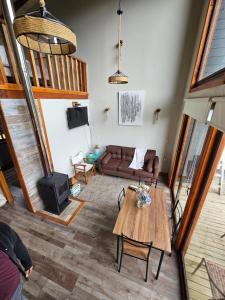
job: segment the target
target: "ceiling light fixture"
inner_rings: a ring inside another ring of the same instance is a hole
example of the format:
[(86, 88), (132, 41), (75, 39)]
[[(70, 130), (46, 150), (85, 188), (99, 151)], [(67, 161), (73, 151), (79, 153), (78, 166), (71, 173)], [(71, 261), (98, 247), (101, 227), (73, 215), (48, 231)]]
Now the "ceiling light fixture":
[(19, 43), (23, 46), (29, 49), (39, 52), (56, 55), (63, 55), (70, 54), (76, 51), (77, 44), (76, 43), (76, 36), (70, 28), (65, 25), (52, 15), (46, 8), (45, 1), (43, 0), (39, 0), (40, 9), (37, 11), (31, 12), (21, 16), (15, 17), (13, 26), (16, 38)]
[(121, 47), (123, 46), (123, 42), (121, 39), (121, 30), (122, 16), (123, 12), (121, 9), (121, 0), (119, 0), (119, 9), (117, 10), (117, 14), (119, 17), (118, 34), (118, 46), (117, 44), (118, 50), (118, 71), (108, 78), (108, 82), (111, 84), (124, 84), (128, 83), (128, 78), (125, 74), (120, 71), (121, 61)]

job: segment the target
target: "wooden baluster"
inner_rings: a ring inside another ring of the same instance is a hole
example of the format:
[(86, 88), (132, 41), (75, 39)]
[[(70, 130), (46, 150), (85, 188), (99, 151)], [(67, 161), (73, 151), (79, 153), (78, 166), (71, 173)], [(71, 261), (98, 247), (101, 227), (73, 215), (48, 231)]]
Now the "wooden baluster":
[(83, 91), (82, 78), (82, 70), (81, 61), (80, 60), (76, 61), (78, 62), (78, 71), (79, 85), (79, 91)]
[(8, 30), (6, 24), (1, 23), (1, 29), (4, 42), (5, 49), (9, 63), (9, 64), (11, 70), (11, 72), (15, 79), (16, 84), (20, 84), (20, 82), (18, 70), (14, 54), (10, 38)]
[(29, 59), (32, 72), (33, 78), (33, 84), (34, 86), (38, 86), (38, 87), (40, 86), (39, 81), (37, 69), (36, 64), (35, 58), (33, 50), (28, 50), (28, 55)]
[(39, 63), (40, 71), (42, 80), (42, 84), (44, 87), (48, 87), (47, 82), (45, 69), (44, 65), (43, 54), (39, 52), (37, 52), (38, 59)]
[(61, 89), (61, 87), (59, 75), (58, 60), (56, 55), (53, 55), (53, 64), (54, 68), (55, 82), (55, 86), (57, 89)]
[(55, 86), (54, 84), (53, 73), (51, 59), (51, 57), (48, 53), (46, 57), (47, 61), (47, 65), (49, 77), (49, 83), (51, 88), (54, 88)]
[(84, 73), (84, 64), (81, 60), (80, 67), (81, 76), (82, 84), (82, 90), (80, 90), (84, 92), (85, 90), (85, 86)]
[(74, 67), (75, 82), (74, 84), (75, 86), (75, 90), (78, 91), (79, 91), (79, 85), (78, 70), (78, 63), (76, 58), (73, 59)]
[(70, 68), (70, 60), (68, 55), (65, 55), (65, 67), (66, 79), (67, 89), (70, 90), (71, 90), (71, 83)]
[(72, 90), (76, 90), (75, 81), (75, 71), (74, 60), (72, 56), (69, 56), (70, 65), (71, 79), (71, 88)]
[(82, 69), (83, 83), (83, 91), (86, 92), (87, 90), (87, 75), (86, 71), (87, 65), (84, 61), (82, 64)]
[(1, 57), (0, 58), (0, 84), (3, 84), (8, 82), (5, 72), (5, 71)]
[(60, 55), (59, 58), (60, 71), (61, 85), (61, 89), (65, 90), (66, 88), (65, 72), (64, 62), (64, 58), (63, 55)]

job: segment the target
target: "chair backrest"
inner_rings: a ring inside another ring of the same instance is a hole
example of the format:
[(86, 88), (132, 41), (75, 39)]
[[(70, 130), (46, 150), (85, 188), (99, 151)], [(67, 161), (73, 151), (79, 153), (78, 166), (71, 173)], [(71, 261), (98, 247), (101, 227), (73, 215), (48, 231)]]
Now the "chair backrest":
[(123, 188), (119, 194), (118, 199), (118, 208), (120, 211), (122, 200), (124, 199), (125, 195), (125, 189)]
[(122, 252), (124, 252), (124, 242), (125, 242), (131, 245), (131, 246), (143, 248), (149, 249), (148, 250), (147, 258), (149, 258), (150, 253), (152, 246), (153, 243), (151, 242), (146, 243), (133, 240), (134, 239), (129, 238), (122, 233), (121, 235), (122, 245)]
[(72, 165), (78, 164), (82, 162), (83, 162), (84, 156), (83, 152), (80, 152), (76, 155), (71, 157), (73, 158), (71, 159), (72, 161)]
[(183, 217), (183, 209), (181, 204), (180, 203), (179, 199), (178, 199), (175, 204), (172, 212), (172, 216), (175, 223), (174, 224), (172, 234), (172, 243), (173, 241), (178, 229)]

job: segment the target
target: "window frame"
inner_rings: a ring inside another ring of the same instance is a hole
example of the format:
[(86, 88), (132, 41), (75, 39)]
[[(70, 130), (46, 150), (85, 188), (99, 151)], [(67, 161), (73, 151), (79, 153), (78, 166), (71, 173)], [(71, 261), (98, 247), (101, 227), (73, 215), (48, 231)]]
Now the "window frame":
[(222, 69), (200, 80), (198, 80), (199, 75), (201, 71), (202, 65), (206, 64), (213, 37), (213, 35), (217, 22), (220, 10), (222, 0), (209, 0), (209, 2), (203, 29), (199, 47), (197, 56), (192, 77), (191, 84), (189, 92), (194, 92), (205, 89), (210, 88), (224, 84), (225, 84), (225, 67)]

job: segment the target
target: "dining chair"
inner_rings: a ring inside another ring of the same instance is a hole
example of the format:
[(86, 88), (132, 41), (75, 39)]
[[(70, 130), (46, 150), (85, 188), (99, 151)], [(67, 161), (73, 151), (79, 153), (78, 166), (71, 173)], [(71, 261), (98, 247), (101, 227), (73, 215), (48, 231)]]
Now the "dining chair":
[(125, 196), (125, 188), (122, 188), (122, 189), (119, 194), (118, 199), (118, 203), (117, 201), (118, 204), (118, 208), (120, 212), (121, 206), (121, 204)]
[(147, 282), (148, 276), (148, 272), (149, 258), (152, 246), (152, 242), (146, 243), (141, 242), (133, 240), (129, 238), (122, 234), (120, 237), (121, 245), (120, 261), (119, 264), (118, 268), (118, 272), (120, 272), (122, 264), (122, 259), (124, 254), (125, 255), (136, 258), (141, 260), (146, 261), (146, 265), (145, 282)]
[(75, 176), (79, 181), (80, 176), (84, 177), (86, 185), (88, 183), (88, 179), (89, 175), (96, 175), (95, 166), (96, 165), (87, 163), (85, 158), (83, 152), (79, 152), (77, 155), (73, 156), (72, 157), (72, 164), (74, 167), (75, 172)]
[(209, 279), (213, 300), (220, 300), (225, 299), (225, 269), (219, 265), (213, 262), (209, 261), (204, 258), (202, 258), (200, 262), (191, 274), (194, 275), (201, 266), (204, 265), (206, 269)]

